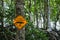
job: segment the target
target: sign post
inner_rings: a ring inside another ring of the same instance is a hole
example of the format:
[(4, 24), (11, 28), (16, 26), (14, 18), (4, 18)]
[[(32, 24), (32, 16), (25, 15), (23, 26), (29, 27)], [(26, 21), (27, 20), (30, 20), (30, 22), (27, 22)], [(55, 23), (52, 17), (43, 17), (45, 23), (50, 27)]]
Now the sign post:
[(16, 17), (13, 21), (14, 24), (18, 30), (20, 30), (25, 26), (27, 22), (26, 21), (23, 17), (24, 16), (20, 16), (20, 15)]

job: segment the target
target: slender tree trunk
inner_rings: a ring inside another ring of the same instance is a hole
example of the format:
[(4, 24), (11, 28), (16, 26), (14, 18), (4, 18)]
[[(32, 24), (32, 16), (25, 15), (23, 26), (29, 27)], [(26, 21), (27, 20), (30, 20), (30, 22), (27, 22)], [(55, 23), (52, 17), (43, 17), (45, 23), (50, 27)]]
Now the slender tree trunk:
[(3, 19), (4, 7), (3, 0), (1, 0), (2, 2), (2, 9), (1, 18), (2, 28), (3, 26)]
[(48, 26), (48, 15), (47, 17), (48, 9), (48, 0), (44, 0), (44, 18), (43, 16), (44, 21), (44, 25), (43, 25), (46, 30)]
[(50, 19), (50, 1), (48, 0), (48, 16), (47, 14), (48, 18), (48, 28), (52, 27), (51, 26)]
[(37, 0), (34, 0), (35, 12), (34, 10), (35, 14), (34, 12), (36, 18), (35, 22), (36, 20), (36, 27), (39, 28), (38, 23), (38, 14), (36, 6), (37, 2), (36, 4)]
[[(16, 0), (16, 16), (20, 15), (24, 17), (25, 13), (24, 15), (24, 0)], [(25, 40), (25, 28), (21, 29), (23, 30), (17, 30), (16, 40)]]
[(0, 5), (2, 8), (0, 10), (0, 25), (1, 31), (5, 30), (3, 28), (3, 15), (4, 11), (3, 6), (3, 0), (0, 0), (0, 4), (2, 5)]
[[(3, 9), (0, 9), (0, 27), (2, 27), (2, 13), (1, 10)], [(1, 0), (0, 1), (0, 7), (2, 3), (2, 1)]]
[(46, 30), (49, 26), (50, 28), (50, 11), (49, 4), (49, 0), (44, 0), (44, 27)]

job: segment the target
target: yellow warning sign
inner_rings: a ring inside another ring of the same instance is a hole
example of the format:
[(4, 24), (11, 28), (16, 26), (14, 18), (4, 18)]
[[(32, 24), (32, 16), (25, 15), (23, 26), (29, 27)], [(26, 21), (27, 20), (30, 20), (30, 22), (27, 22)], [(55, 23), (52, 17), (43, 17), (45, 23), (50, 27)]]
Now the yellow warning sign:
[(27, 22), (26, 21), (23, 17), (19, 15), (19, 16), (16, 17), (13, 21), (14, 24), (17, 28), (19, 30), (23, 28)]

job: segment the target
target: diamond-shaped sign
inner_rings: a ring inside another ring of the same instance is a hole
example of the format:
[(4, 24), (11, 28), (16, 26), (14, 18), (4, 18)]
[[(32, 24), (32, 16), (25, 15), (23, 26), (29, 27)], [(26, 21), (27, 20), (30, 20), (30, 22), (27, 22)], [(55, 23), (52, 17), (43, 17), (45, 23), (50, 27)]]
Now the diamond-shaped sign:
[(23, 28), (27, 22), (26, 21), (23, 17), (19, 15), (19, 16), (16, 17), (13, 21), (14, 24), (17, 28), (19, 30)]

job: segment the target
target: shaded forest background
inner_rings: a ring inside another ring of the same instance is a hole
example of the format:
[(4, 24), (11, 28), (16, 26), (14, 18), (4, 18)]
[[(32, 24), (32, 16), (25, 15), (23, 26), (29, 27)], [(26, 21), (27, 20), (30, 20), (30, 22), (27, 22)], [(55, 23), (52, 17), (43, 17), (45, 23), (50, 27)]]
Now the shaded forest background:
[[(60, 40), (60, 0), (0, 0), (0, 40)], [(24, 27), (23, 29), (19, 30), (17, 29), (13, 23), (14, 18), (19, 15), (22, 15), (27, 21), (28, 22)]]

